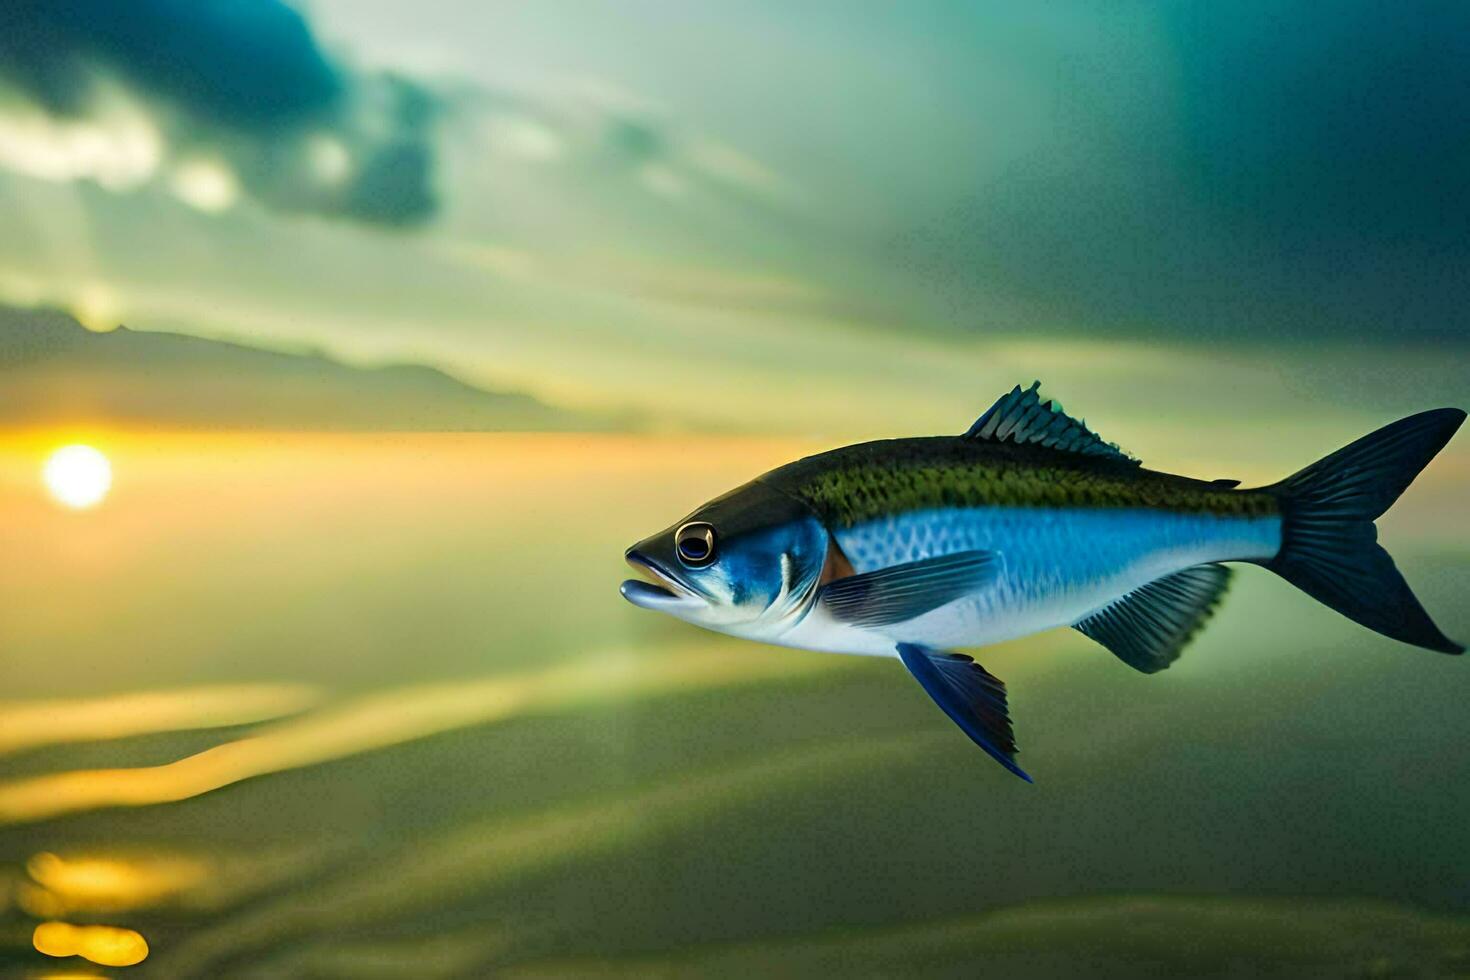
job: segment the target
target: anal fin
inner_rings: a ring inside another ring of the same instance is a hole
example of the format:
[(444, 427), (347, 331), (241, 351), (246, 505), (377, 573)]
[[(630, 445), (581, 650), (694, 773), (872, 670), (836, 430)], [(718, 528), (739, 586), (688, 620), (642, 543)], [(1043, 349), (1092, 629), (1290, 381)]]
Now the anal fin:
[(1128, 665), (1144, 673), (1153, 673), (1167, 668), (1179, 655), (1192, 637), (1209, 618), (1229, 584), (1232, 571), (1220, 564), (1205, 564), (1188, 568), (1156, 580), (1125, 594), (1089, 617), (1075, 624), (1074, 628), (1102, 645)]

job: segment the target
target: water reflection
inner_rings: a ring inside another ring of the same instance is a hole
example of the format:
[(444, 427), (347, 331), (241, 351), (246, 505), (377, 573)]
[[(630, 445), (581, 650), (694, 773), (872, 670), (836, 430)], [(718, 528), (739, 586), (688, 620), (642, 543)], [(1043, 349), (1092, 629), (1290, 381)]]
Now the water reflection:
[[(326, 933), (412, 919), (416, 912), (449, 907), (481, 891), (510, 889), (536, 873), (565, 868), (696, 825), (736, 803), (773, 799), (819, 780), (847, 780), (915, 758), (946, 743), (948, 733), (933, 731), (875, 739), (842, 738), (781, 753), (762, 753), (712, 771), (687, 774), (615, 796), (602, 796), (462, 827), (438, 839), (420, 840), (392, 857), (374, 859), (322, 884), (239, 914), (213, 928), (201, 928), (170, 954), (163, 968), (169, 976), (214, 976), (225, 963), (247, 961), (310, 933)], [(509, 936), (501, 924), (483, 927), (475, 945), (483, 958), (514, 940), (525, 942), (537, 928), (535, 923), (517, 922), (521, 931)]]
[[(896, 664), (739, 645), (639, 616), (616, 596), (627, 527), (646, 527), (798, 451), (780, 446), (665, 439), (291, 439), (118, 444), (138, 489), (111, 501), (87, 530), (35, 497), (33, 452), (9, 495), (0, 440), (0, 535), (25, 562), (0, 563), (5, 697), (46, 699), (0, 703), (0, 752), (28, 753), (0, 778), (0, 974), (157, 977), (908, 974), (917, 960), (1010, 977), (1067, 975), (1098, 959), (1112, 975), (1221, 973), (1352, 975), (1373, 968), (1465, 972), (1470, 753), (1451, 734), (1463, 723), (1465, 664), (1391, 648), (1250, 568), (1208, 632), (1167, 675), (1141, 679), (1069, 630), (986, 653), (986, 665), (1007, 680), (1037, 786), (1003, 784)], [(1421, 542), (1395, 551), (1453, 632), (1470, 632), (1456, 599), (1469, 589), (1461, 513), (1469, 469), (1451, 458), (1428, 473), (1386, 537)], [(116, 971), (37, 953), (32, 930), (43, 925), (135, 930), (151, 950), (141, 965)], [(1348, 914), (1295, 898), (1252, 906), (1252, 893), (1374, 898), (1394, 905)]]
[[(317, 764), (470, 725), (479, 725), (524, 715), (564, 712), (617, 701), (796, 677), (849, 663), (835, 658), (713, 653), (701, 647), (647, 658), (616, 650), (542, 670), (454, 684), (422, 685), (365, 696), (323, 708), (159, 767), (54, 773), (0, 784), (0, 822), (34, 821), (106, 806), (139, 806), (187, 799), (254, 776)], [(791, 763), (759, 761), (737, 772), (710, 774), (683, 785), (482, 827), (389, 862), (374, 862), (341, 893), (314, 894), (312, 910), (303, 915), (294, 902), (268, 905), (223, 935), (207, 931), (174, 952), (168, 971), (194, 972), (243, 941), (252, 948), (255, 929), (271, 934), (339, 920), (333, 905), (354, 916), (379, 903), (414, 905), (465, 884), (607, 846), (625, 836), (627, 823), (640, 812), (658, 811), (661, 823), (706, 810), (761, 776), (780, 784)], [(271, 881), (298, 878), (309, 861), (253, 861), (245, 871), (219, 858), (162, 852), (127, 854), (40, 851), (25, 863), (27, 878), (13, 887), (18, 910), (37, 921), (32, 946), (49, 957), (79, 956), (102, 966), (139, 964), (148, 954), (148, 943), (136, 929), (68, 921), (166, 907), (218, 908)], [(318, 702), (321, 696), (308, 688), (248, 688), (143, 694), (63, 703), (55, 714), (29, 705), (6, 714), (6, 745), (17, 747), (70, 739), (79, 731), (120, 736), (276, 715)], [(433, 956), (455, 962), (480, 961), (505, 940), (481, 930), (457, 943), (438, 936)], [(401, 948), (356, 948), (358, 963), (390, 964), (415, 955)]]
[(659, 658), (637, 658), (615, 652), (542, 671), (450, 684), (417, 686), (360, 698), (157, 767), (71, 771), (0, 783), (0, 824), (33, 821), (104, 807), (141, 806), (184, 800), (256, 776), (319, 764), (466, 726), (501, 721), (524, 713), (562, 710), (599, 701), (792, 676), (841, 666), (841, 658), (680, 654)]
[(311, 686), (296, 684), (233, 684), (126, 693), (99, 697), (0, 702), (0, 753), (15, 752), (47, 745), (101, 741), (157, 733), (232, 726), (270, 720), (302, 711), (320, 701), (321, 693)]
[(149, 951), (147, 942), (142, 935), (131, 929), (108, 926), (79, 926), (57, 921), (41, 923), (35, 928), (32, 941), (35, 949), (46, 955), (59, 958), (78, 956), (102, 966), (121, 967), (134, 966), (147, 958)]
[(1106, 896), (1015, 904), (978, 915), (960, 915), (884, 927), (788, 937), (756, 944), (709, 943), (616, 958), (556, 957), (521, 963), (498, 975), (522, 978), (631, 978), (645, 976), (902, 976), (919, 972), (925, 975), (970, 975), (970, 971), (944, 968), (956, 963), (984, 963), (983, 975), (1022, 980), (1063, 976), (1118, 977), (1155, 976), (1408, 978), (1413, 977), (1464, 977), (1470, 964), (1470, 919), (1432, 914), (1386, 903), (1349, 899), (1147, 895)]
[(65, 857), (44, 851), (27, 861), (27, 871), (33, 883), (23, 887), (19, 897), (23, 908), (37, 917), (54, 918), (78, 912), (111, 913), (158, 905), (200, 886), (211, 874), (211, 863), (199, 859), (175, 855), (149, 855), (126, 859), (115, 857)]

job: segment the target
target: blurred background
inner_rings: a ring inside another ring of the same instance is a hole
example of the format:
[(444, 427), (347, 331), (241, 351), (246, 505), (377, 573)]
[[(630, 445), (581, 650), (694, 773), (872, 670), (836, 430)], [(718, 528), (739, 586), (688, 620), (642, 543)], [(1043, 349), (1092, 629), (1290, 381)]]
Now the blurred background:
[[(1071, 630), (988, 649), (981, 660), (1007, 682), (1030, 787), (975, 750), (895, 663), (778, 650), (709, 635), (623, 603), (621, 549), (733, 485), (796, 456), (864, 438), (960, 432), (1002, 392), (1033, 380), (1156, 470), (1268, 483), (1399, 415), (1470, 399), (1470, 7), (1451, 3), (1230, 4), (472, 3), (461, 0), (8, 0), (0, 19), (0, 972), (16, 977), (941, 976), (1470, 976), (1470, 665), (1368, 634), (1259, 569), (1245, 568), (1213, 624), (1167, 674), (1139, 676)], [(1446, 633), (1470, 638), (1470, 446), (1461, 435), (1381, 524), (1381, 537)]]

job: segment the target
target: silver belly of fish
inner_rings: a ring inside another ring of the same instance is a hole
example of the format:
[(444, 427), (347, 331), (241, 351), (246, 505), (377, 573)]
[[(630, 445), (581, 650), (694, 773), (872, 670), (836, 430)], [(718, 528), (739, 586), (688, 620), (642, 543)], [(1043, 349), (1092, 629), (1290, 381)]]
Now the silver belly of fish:
[(1081, 621), (1121, 596), (1166, 575), (1204, 563), (1235, 560), (1270, 560), (1282, 545), (1280, 517), (1233, 517), (1143, 509), (1065, 509), (985, 507), (924, 510), (873, 520), (833, 533), (857, 574), (953, 553), (980, 551), (995, 553), (999, 564), (994, 580), (978, 591), (903, 622), (873, 628), (838, 622), (818, 602), (802, 620), (771, 641), (795, 647), (855, 654), (894, 655), (897, 641), (942, 648), (986, 645)]

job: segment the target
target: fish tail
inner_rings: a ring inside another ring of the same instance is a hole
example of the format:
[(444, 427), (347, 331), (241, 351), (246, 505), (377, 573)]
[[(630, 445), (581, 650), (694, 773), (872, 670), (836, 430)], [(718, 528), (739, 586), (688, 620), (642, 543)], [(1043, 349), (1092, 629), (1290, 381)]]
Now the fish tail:
[(1462, 409), (1442, 408), (1403, 418), (1363, 437), (1267, 489), (1279, 497), (1283, 516), (1281, 549), (1266, 566), (1309, 595), (1352, 620), (1385, 636), (1432, 650), (1453, 654), (1464, 653), (1465, 647), (1449, 639), (1437, 628), (1385, 551), (1378, 543), (1374, 520), (1384, 513), (1455, 433), (1467, 415)]

